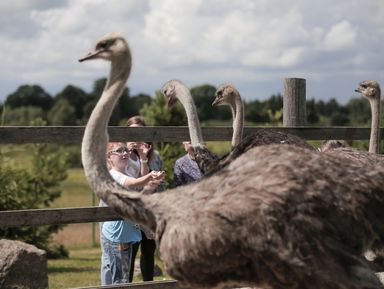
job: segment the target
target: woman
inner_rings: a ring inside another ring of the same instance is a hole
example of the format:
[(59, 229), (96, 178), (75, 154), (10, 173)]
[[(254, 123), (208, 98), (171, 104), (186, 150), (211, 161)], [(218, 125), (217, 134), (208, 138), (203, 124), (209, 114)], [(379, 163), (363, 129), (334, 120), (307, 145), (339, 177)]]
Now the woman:
[[(140, 242), (142, 237), (140, 227), (129, 220), (103, 222), (101, 225), (101, 231), (100, 235), (102, 248), (101, 269), (101, 273), (102, 285), (118, 284), (123, 283), (128, 283), (130, 270), (133, 244)], [(132, 189), (149, 185), (156, 187), (164, 178), (164, 172), (160, 173), (153, 171), (138, 178), (133, 177), (127, 173), (127, 168), (130, 158), (130, 153), (126, 144), (122, 142), (114, 142), (107, 145), (107, 162), (110, 173), (114, 180), (122, 186)], [(101, 206), (105, 204), (101, 200)]]
[[(131, 170), (134, 168), (136, 174), (139, 176), (152, 171), (162, 171), (162, 161), (157, 151), (153, 149), (153, 144), (148, 142), (149, 143), (134, 143), (136, 144), (129, 143), (127, 144), (129, 148), (133, 148), (133, 152), (131, 155), (131, 164), (135, 164), (127, 169)], [(131, 269), (129, 277), (131, 283), (133, 279), (134, 269), (134, 263), (140, 245), (141, 250), (140, 261), (140, 267), (143, 279), (143, 281), (152, 281), (154, 277), (154, 266), (155, 262), (154, 255), (156, 248), (156, 244), (154, 240), (144, 232), (142, 230), (142, 237), (141, 241), (134, 244), (133, 249), (131, 263)], [(141, 116), (133, 116), (127, 120), (127, 126), (132, 127), (142, 127), (147, 125)], [(165, 189), (163, 187), (158, 187), (157, 191)]]

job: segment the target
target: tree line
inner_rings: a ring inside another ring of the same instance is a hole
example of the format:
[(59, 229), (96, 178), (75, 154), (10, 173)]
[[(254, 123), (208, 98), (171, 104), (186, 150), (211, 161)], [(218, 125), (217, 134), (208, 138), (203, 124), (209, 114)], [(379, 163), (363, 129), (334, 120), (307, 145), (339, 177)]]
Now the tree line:
[[(89, 116), (102, 92), (107, 79), (103, 78), (95, 81), (91, 92), (87, 93), (82, 89), (72, 85), (68, 85), (53, 97), (38, 85), (22, 85), (6, 97), (4, 103), (0, 104), (1, 120), (1, 125), (28, 125), (36, 119), (40, 119), (48, 125), (85, 125)], [(128, 117), (139, 114), (146, 115), (150, 124), (155, 125), (186, 125), (185, 113), (179, 109), (172, 111), (167, 110), (164, 96), (157, 90), (153, 96), (145, 94), (130, 95), (130, 89), (126, 87), (114, 110), (109, 125), (122, 125)], [(339, 104), (335, 97), (326, 101), (310, 99), (306, 102), (307, 116), (307, 124), (312, 125), (332, 125), (336, 126), (355, 125), (364, 125), (368, 123), (370, 118), (370, 110), (368, 102), (362, 98), (352, 98), (345, 104)], [(278, 124), (282, 119), (283, 98), (281, 94), (275, 94), (264, 100), (253, 100), (244, 102), (245, 112), (245, 118), (248, 123), (259, 125)], [(225, 107), (212, 107), (211, 104), (214, 98), (216, 87), (208, 84), (203, 84), (190, 89), (195, 102), (201, 122), (213, 120), (230, 122), (232, 116), (230, 110)]]

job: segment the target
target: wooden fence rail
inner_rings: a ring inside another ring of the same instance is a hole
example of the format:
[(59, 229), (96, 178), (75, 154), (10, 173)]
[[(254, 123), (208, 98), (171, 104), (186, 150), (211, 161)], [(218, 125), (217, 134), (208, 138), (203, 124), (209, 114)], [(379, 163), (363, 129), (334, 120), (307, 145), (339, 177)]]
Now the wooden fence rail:
[[(37, 143), (56, 143), (60, 144), (77, 143), (81, 143), (84, 127), (76, 126), (35, 126), (23, 127), (21, 126), (15, 127), (10, 126), (0, 127), (0, 144), (14, 143), (14, 144)], [(189, 134), (188, 127), (162, 126), (154, 127), (109, 127), (108, 131), (110, 136), (110, 141), (143, 141), (158, 142), (162, 141), (167, 142), (180, 142), (189, 139)], [(352, 127), (247, 127), (243, 130), (245, 135), (251, 134), (261, 129), (274, 130), (280, 130), (286, 132), (295, 134), (305, 139), (310, 140), (345, 139), (346, 140), (364, 140), (369, 139), (370, 133), (370, 128)], [(203, 127), (202, 130), (204, 141), (221, 141), (230, 140), (232, 136), (232, 127)], [(381, 128), (381, 134), (383, 137), (384, 128)]]

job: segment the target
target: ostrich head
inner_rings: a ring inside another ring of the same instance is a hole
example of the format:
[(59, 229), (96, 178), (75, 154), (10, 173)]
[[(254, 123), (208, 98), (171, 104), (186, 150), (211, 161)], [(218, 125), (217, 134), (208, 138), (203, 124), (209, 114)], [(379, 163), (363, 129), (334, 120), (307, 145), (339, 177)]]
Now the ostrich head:
[(97, 43), (94, 49), (85, 56), (78, 61), (81, 62), (86, 60), (97, 59), (103, 59), (111, 61), (124, 57), (127, 57), (127, 53), (129, 53), (128, 45), (124, 38), (120, 34), (115, 32), (111, 32), (103, 36)]
[(380, 99), (381, 90), (378, 82), (373, 80), (367, 80), (362, 82), (361, 82), (357, 88), (356, 87), (355, 91), (360, 93), (369, 100)]
[(227, 105), (234, 106), (234, 104), (236, 97), (240, 97), (240, 95), (236, 88), (231, 84), (221, 84), (217, 89), (215, 94), (215, 98), (212, 104), (212, 106), (216, 106)]
[(166, 96), (167, 100), (167, 104), (169, 109), (171, 109), (174, 105), (176, 102), (178, 98), (182, 101), (179, 97), (183, 97), (182, 94), (177, 95), (177, 87), (184, 86), (184, 84), (179, 80), (168, 80), (163, 86), (161, 92)]

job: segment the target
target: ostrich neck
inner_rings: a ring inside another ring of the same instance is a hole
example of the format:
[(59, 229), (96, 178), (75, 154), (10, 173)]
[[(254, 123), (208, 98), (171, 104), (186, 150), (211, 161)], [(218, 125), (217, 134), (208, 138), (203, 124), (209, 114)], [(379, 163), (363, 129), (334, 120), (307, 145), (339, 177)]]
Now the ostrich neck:
[(156, 222), (153, 214), (145, 205), (142, 197), (135, 192), (131, 193), (116, 184), (109, 173), (106, 164), (106, 149), (108, 141), (108, 131), (107, 133), (108, 124), (112, 111), (124, 88), (131, 69), (131, 60), (130, 53), (123, 58), (111, 63), (111, 69), (109, 77), (103, 92), (92, 113), (85, 129), (82, 145), (82, 160), (84, 171), (92, 190), (111, 207), (123, 216), (129, 218), (154, 230), (156, 226)]
[(106, 148), (108, 140), (107, 126), (112, 112), (115, 105), (123, 90), (130, 71), (130, 60), (129, 63), (121, 62), (117, 64), (112, 62), (110, 74), (108, 80), (101, 96), (90, 116), (88, 123), (85, 129), (82, 145), (82, 157), (84, 169), (91, 185), (99, 183), (101, 179), (110, 178), (109, 173), (106, 167)]
[(231, 107), (233, 118), (233, 129), (232, 144), (232, 148), (238, 145), (241, 141), (243, 137), (244, 117), (244, 110), (243, 103), (241, 100), (240, 96), (239, 96), (235, 98), (234, 104), (231, 105)]
[(200, 147), (204, 146), (204, 141), (203, 141), (201, 129), (196, 108), (192, 98), (191, 94), (188, 89), (184, 87), (180, 87), (178, 92), (179, 96), (178, 98), (184, 107), (186, 112), (188, 123), (190, 137), (191, 141), (191, 145), (194, 147)]
[(372, 100), (370, 100), (372, 119), (371, 120), (371, 131), (370, 135), (369, 152), (372, 153), (379, 153), (380, 135), (380, 98), (376, 98)]

